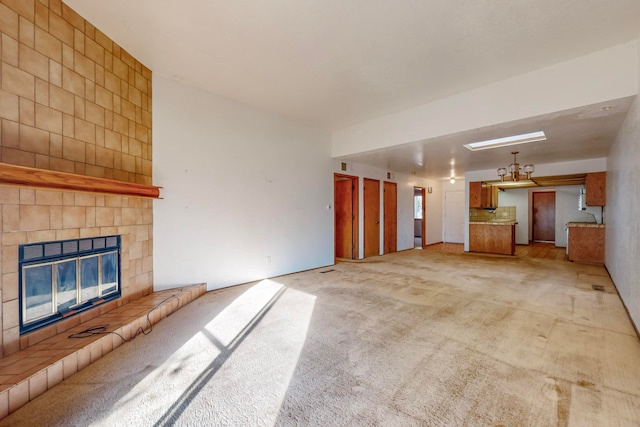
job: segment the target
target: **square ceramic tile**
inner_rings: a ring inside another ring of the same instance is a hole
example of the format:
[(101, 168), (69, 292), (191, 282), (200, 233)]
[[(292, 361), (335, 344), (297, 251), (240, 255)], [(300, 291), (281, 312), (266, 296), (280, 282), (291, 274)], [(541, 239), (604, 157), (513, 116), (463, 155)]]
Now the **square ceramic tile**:
[(44, 370), (32, 376), (28, 379), (29, 385), (29, 401), (34, 399), (43, 393), (48, 390), (47, 381), (47, 370)]
[(66, 357), (62, 360), (63, 364), (63, 376), (65, 380), (75, 374), (78, 370), (78, 354), (75, 352)]
[(12, 412), (23, 406), (29, 401), (29, 382), (23, 382), (13, 387), (8, 390), (9, 402), (9, 412)]
[(51, 388), (64, 380), (64, 373), (63, 360), (61, 360), (48, 367), (47, 371), (47, 389)]
[(9, 395), (8, 390), (3, 390), (0, 394), (0, 419), (1, 419), (7, 416), (9, 412)]

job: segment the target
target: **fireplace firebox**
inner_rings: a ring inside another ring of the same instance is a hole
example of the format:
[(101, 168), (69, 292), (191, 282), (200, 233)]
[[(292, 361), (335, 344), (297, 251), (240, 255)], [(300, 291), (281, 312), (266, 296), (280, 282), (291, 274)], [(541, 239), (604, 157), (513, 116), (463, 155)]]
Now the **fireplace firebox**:
[(120, 236), (99, 237), (28, 244), (19, 246), (20, 292), (20, 334), (30, 332), (119, 297), (121, 293), (120, 278)]

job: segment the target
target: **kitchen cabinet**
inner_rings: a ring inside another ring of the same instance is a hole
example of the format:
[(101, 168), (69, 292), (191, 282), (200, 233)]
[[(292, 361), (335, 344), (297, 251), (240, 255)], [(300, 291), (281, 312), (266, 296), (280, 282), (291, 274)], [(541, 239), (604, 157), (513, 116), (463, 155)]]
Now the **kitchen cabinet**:
[(498, 204), (498, 188), (482, 182), (469, 182), (469, 208), (496, 208)]
[(482, 182), (469, 182), (469, 208), (482, 208)]
[(494, 186), (484, 183), (482, 183), (482, 198), (481, 202), (482, 208), (490, 208), (494, 209), (498, 207), (498, 188)]
[(595, 173), (587, 173), (585, 182), (586, 198), (586, 202), (587, 206), (605, 206), (606, 202), (606, 172), (597, 172)]
[(469, 224), (469, 250), (472, 252), (480, 252), (509, 255), (515, 254), (515, 222), (507, 222), (503, 223), (497, 222), (477, 222)]
[(568, 257), (570, 261), (603, 264), (604, 262), (604, 252), (605, 226), (602, 224), (588, 223), (567, 223), (568, 233)]

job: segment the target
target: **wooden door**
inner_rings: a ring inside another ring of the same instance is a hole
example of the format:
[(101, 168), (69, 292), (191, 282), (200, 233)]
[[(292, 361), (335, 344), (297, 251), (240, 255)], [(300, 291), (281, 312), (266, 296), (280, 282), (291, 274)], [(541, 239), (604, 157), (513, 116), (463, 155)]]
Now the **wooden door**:
[(550, 191), (548, 192), (533, 192), (532, 195), (532, 233), (533, 241), (555, 242), (555, 192)]
[(390, 182), (384, 182), (383, 192), (384, 190), (384, 254), (395, 252), (397, 251), (397, 184)]
[(363, 200), (364, 204), (364, 257), (376, 256), (380, 254), (380, 181), (366, 178), (364, 178)]
[(340, 258), (347, 258), (351, 259), (353, 255), (353, 207), (352, 202), (353, 188), (351, 180), (344, 178), (338, 178), (335, 182), (334, 200), (335, 214), (335, 257)]
[(358, 178), (353, 176), (334, 174), (334, 213), (335, 233), (334, 237), (335, 247), (335, 258), (343, 258), (354, 259), (358, 258), (358, 203)]

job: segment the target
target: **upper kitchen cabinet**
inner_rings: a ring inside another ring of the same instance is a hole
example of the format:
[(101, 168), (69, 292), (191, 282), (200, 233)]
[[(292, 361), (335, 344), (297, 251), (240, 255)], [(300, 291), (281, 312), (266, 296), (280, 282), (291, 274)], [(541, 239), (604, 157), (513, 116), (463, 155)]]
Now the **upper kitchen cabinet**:
[(498, 188), (483, 182), (469, 182), (469, 208), (491, 208), (495, 209), (497, 207), (498, 195)]
[(598, 172), (594, 173), (588, 173), (586, 176), (585, 186), (586, 194), (586, 204), (589, 206), (605, 206), (606, 202), (606, 172)]
[(486, 183), (482, 183), (482, 196), (481, 203), (483, 208), (489, 208), (493, 209), (497, 208), (498, 204), (498, 187)]
[(482, 208), (482, 182), (469, 182), (469, 208)]

